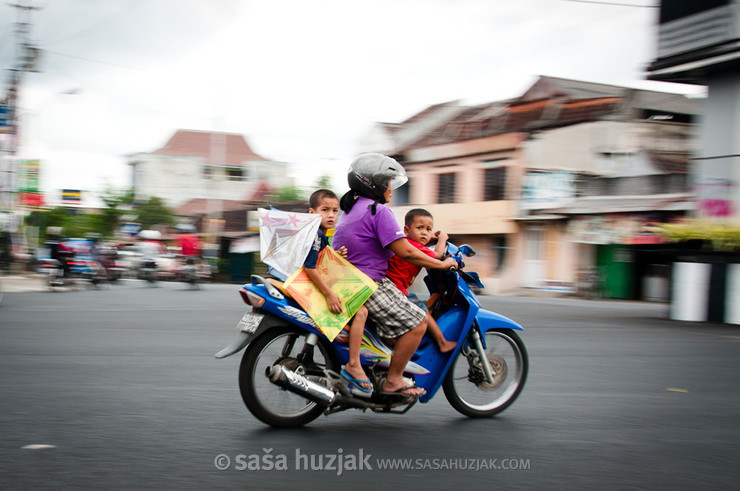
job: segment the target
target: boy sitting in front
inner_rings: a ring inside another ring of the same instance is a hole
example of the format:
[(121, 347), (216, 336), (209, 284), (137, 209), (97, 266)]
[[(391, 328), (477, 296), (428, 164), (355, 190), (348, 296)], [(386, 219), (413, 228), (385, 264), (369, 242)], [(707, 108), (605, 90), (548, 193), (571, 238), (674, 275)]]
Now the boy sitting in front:
[[(433, 232), (433, 216), (426, 210), (418, 208), (409, 211), (405, 217), (404, 231), (410, 244), (431, 257), (441, 260), (445, 251), (448, 235), (441, 231)], [(387, 276), (398, 288), (401, 292), (408, 296), (408, 288), (422, 269), (394, 255), (389, 261)], [(452, 351), (456, 347), (456, 342), (448, 341), (431, 315), (427, 312), (427, 317), (429, 321), (428, 331), (437, 344), (441, 353)], [(434, 250), (425, 247), (434, 237), (438, 240)]]

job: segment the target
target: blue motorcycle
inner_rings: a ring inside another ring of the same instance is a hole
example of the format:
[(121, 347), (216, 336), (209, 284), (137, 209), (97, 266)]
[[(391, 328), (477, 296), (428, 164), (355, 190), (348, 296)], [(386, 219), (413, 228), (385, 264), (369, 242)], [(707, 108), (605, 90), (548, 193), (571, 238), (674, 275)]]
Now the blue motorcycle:
[(256, 276), (239, 290), (243, 301), (252, 307), (237, 324), (238, 334), (233, 342), (214, 356), (220, 359), (230, 356), (246, 348), (239, 370), (240, 392), (245, 405), (262, 422), (277, 427), (293, 427), (305, 425), (323, 413), (327, 415), (349, 409), (370, 410), (376, 412), (406, 413), (416, 402), (427, 403), (442, 388), (450, 404), (460, 413), (473, 418), (493, 416), (510, 406), (522, 391), (529, 371), (527, 351), (517, 332), (523, 329), (519, 324), (501, 315), (482, 309), (471, 287), (484, 288), (477, 273), (465, 272), (463, 258), (474, 256), (475, 250), (467, 245), (458, 247), (448, 242), (446, 255), (457, 259), (458, 267), (452, 271), (430, 270), (424, 280), (431, 294), (427, 306), (448, 340), (458, 340), (455, 349), (447, 353), (440, 353), (435, 342), (426, 335), (405, 369), (404, 375), (427, 392), (423, 395), (385, 394), (380, 392), (393, 350), (377, 335), (371, 322), (366, 325), (361, 351), (362, 365), (375, 390), (370, 394), (365, 394), (338, 373), (349, 357), (348, 334), (346, 329), (330, 343), (303, 309), (281, 290), (279, 281)]

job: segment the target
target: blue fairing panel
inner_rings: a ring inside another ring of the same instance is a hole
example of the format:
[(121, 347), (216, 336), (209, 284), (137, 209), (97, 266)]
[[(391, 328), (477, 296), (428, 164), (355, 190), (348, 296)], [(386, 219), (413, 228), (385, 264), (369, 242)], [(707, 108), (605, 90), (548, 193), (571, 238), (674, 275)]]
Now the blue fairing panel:
[(477, 317), (480, 328), (483, 332), (493, 329), (504, 329), (523, 330), (523, 327), (514, 321), (502, 315), (482, 309), (477, 312)]

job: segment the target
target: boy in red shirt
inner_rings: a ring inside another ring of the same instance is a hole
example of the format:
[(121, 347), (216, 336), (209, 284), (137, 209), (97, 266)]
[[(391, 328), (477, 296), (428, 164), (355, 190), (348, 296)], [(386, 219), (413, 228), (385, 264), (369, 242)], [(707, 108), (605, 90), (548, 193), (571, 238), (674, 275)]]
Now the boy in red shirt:
[[(441, 259), (444, 254), (448, 237), (446, 233), (441, 231), (433, 232), (433, 216), (426, 210), (418, 208), (410, 210), (406, 215), (404, 230), (409, 243), (432, 258)], [(394, 255), (390, 259), (386, 275), (398, 288), (401, 292), (408, 296), (408, 288), (422, 269)], [(456, 347), (456, 342), (447, 340), (431, 314), (427, 313), (428, 325), (428, 331), (437, 344), (441, 353), (452, 351)], [(425, 247), (434, 237), (438, 240), (434, 250)]]

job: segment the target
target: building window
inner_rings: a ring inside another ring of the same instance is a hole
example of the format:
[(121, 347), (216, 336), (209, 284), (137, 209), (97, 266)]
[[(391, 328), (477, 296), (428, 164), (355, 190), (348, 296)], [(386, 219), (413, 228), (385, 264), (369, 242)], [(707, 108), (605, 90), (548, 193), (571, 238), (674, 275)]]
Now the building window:
[(485, 169), (484, 180), (484, 201), (489, 201), (502, 200), (506, 199), (506, 167)]
[(650, 121), (667, 121), (677, 123), (692, 123), (694, 119), (691, 114), (674, 113), (663, 111), (651, 110), (647, 109), (642, 111), (642, 119)]
[(660, 7), (659, 22), (662, 24), (675, 20), (695, 15), (714, 8), (725, 6), (730, 4), (730, 0), (705, 0), (701, 2), (682, 1), (664, 2)]
[(446, 174), (440, 174), (438, 184), (438, 203), (455, 203), (455, 173), (448, 173)]
[(228, 180), (233, 181), (240, 181), (244, 180), (244, 173), (242, 167), (228, 167), (227, 170), (227, 176)]
[(507, 245), (507, 237), (504, 235), (497, 235), (493, 237), (493, 245), (492, 247), (494, 251), (495, 259), (494, 271), (497, 273), (501, 272), (507, 259), (506, 254), (508, 248)]

